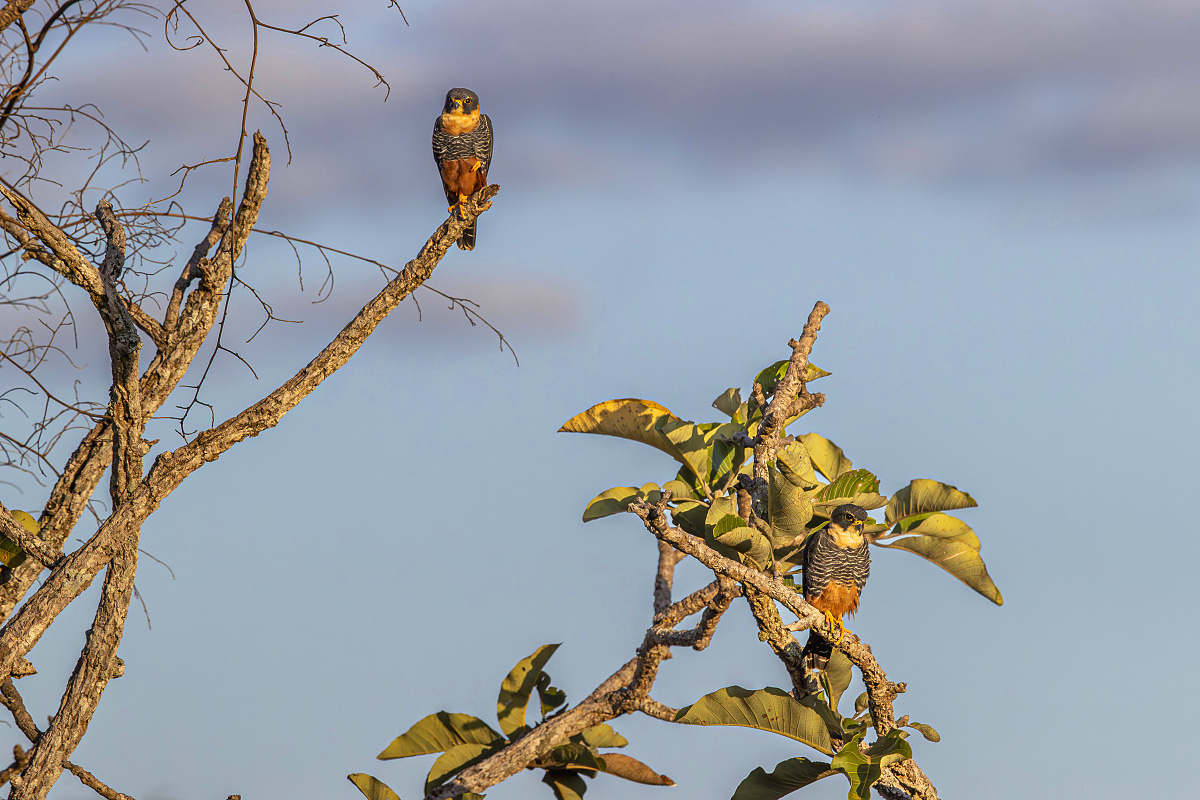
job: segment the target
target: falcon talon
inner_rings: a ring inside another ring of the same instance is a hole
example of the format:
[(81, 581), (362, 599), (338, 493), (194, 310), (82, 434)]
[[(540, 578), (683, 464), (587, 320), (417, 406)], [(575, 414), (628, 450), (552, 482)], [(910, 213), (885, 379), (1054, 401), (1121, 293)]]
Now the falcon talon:
[[(491, 164), (493, 145), (492, 123), (488, 116), (480, 113), (478, 95), (468, 89), (454, 88), (447, 93), (442, 113), (436, 120), (432, 139), (433, 155), (440, 174), (447, 202), (453, 203), (452, 209), (458, 209), (459, 219), (465, 219), (460, 206), (474, 193), (487, 185), (487, 172)], [(476, 242), (477, 220), (473, 220), (457, 241), (458, 248), (465, 250), (473, 250)], [(487, 207), (481, 204), (480, 211)]]

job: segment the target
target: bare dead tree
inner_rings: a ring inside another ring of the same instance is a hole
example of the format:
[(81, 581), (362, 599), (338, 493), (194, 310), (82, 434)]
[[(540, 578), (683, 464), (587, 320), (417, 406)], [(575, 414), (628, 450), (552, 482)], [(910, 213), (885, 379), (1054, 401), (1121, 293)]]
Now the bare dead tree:
[[(259, 34), (298, 37), (361, 64), (386, 92), (385, 77), (350, 51), (336, 14), (293, 27), (263, 20), (249, 1), (244, 2), (245, 22), (253, 34), (250, 51), (239, 56), (214, 40), (201, 13), (184, 0), (167, 0), (159, 5), (128, 0), (10, 0), (0, 8), (0, 151), (15, 167), (0, 175), (0, 225), (8, 246), (0, 258), (0, 303), (6, 327), (0, 335), (0, 366), (17, 380), (0, 391), (0, 407), (25, 423), (0, 421), (0, 466), (49, 484), (48, 498), (32, 530), (0, 503), (0, 533), (25, 553), (5, 570), (0, 596), (0, 681), (3, 702), (32, 746), (14, 749), (13, 764), (0, 773), (15, 800), (43, 799), (65, 768), (107, 800), (127, 797), (68, 759), (84, 735), (108, 682), (124, 671), (117, 654), (134, 591), (142, 525), (168, 495), (195, 471), (238, 443), (270, 428), (352, 357), (384, 318), (426, 281), (446, 252), (498, 192), (499, 186), (485, 187), (434, 232), (412, 260), (398, 270), (375, 262), (391, 279), (307, 365), (256, 403), (216, 424), (198, 427), (187, 411), (203, 403), (199, 393), (213, 358), (231, 353), (220, 343), (231, 291), (242, 285), (237, 267), (267, 196), (272, 164), (266, 137), (246, 127), (252, 104), (266, 104), (287, 140), (282, 118), (255, 86)], [(178, 49), (208, 47), (243, 87), (241, 127), (234, 152), (184, 168), (177, 195), (143, 209), (120, 208), (110, 179), (113, 168), (122, 168), (126, 180), (140, 179), (136, 148), (124, 141), (94, 107), (38, 106), (38, 89), (53, 76), (53, 65), (80, 30), (97, 25), (117, 25), (136, 39), (150, 35), (135, 24), (161, 24), (165, 39)], [(102, 592), (81, 654), (48, 726), (39, 730), (12, 681), (35, 672), (25, 657), (59, 616), (103, 572)], [(106, 333), (111, 374), (107, 401), (60, 389), (39, 377), (49, 359), (70, 357), (71, 340), (85, 314), (98, 316)], [(206, 217), (189, 214), (181, 204), (187, 176), (201, 165), (223, 165), (231, 170), (231, 192)], [(179, 421), (183, 444), (156, 452), (144, 435), (190, 369), (202, 372)], [(207, 224), (184, 259), (161, 254), (174, 248), (187, 223), (201, 218)], [(48, 154), (81, 154), (83, 169), (51, 176), (46, 165)], [(143, 345), (155, 349), (146, 369), (139, 368)], [(75, 550), (65, 546), (73, 532), (85, 539)], [(307, 242), (326, 258), (337, 249)], [(105, 471), (111, 472), (107, 492), (99, 486)], [(96, 524), (79, 528), (89, 512)]]

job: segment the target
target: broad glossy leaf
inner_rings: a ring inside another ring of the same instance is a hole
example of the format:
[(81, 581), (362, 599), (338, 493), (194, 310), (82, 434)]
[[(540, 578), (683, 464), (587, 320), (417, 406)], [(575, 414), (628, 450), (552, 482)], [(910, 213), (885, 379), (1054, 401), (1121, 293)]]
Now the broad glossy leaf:
[(829, 440), (815, 433), (808, 433), (798, 437), (804, 444), (809, 454), (815, 469), (828, 480), (832, 481), (853, 468), (851, 460), (846, 457), (842, 449)]
[(708, 508), (706, 512), (705, 522), (706, 536), (712, 536), (711, 531), (724, 517), (729, 516), (737, 518), (737, 510), (736, 499), (731, 496), (723, 496), (714, 499), (713, 503)]
[(707, 482), (711, 467), (711, 451), (710, 444), (704, 435), (718, 426), (714, 423), (698, 424), (673, 418), (669, 420), (660, 420), (659, 431), (674, 448), (674, 457), (682, 463), (698, 480), (702, 488), (708, 486)]
[(812, 761), (805, 758), (797, 757), (780, 762), (770, 774), (760, 767), (751, 772), (738, 786), (731, 800), (775, 800), (830, 775), (836, 774), (828, 762)]
[(357, 787), (368, 800), (399, 800), (398, 795), (384, 783), (366, 773), (355, 773), (347, 776), (350, 781)]
[(712, 402), (713, 407), (725, 414), (731, 418), (735, 416), (742, 402), (739, 388), (734, 387), (728, 389)]
[(770, 537), (774, 547), (796, 546), (800, 544), (808, 533), (808, 524), (813, 515), (812, 494), (793, 486), (780, 476), (780, 472), (773, 467), (769, 470), (768, 509), (771, 528)]
[[(783, 377), (786, 372), (789, 362), (788, 360), (781, 360), (764, 369), (755, 377), (754, 382), (761, 385), (765, 394), (769, 396), (774, 392), (778, 383)], [(811, 363), (807, 363), (803, 380), (807, 383), (832, 374)]]
[(503, 737), (484, 722), (473, 716), (442, 711), (427, 716), (416, 723), (407, 731), (392, 742), (377, 758), (382, 760), (415, 756), (445, 751), (463, 743), (491, 744), (503, 741)]
[(829, 685), (830, 695), (830, 707), (836, 711), (841, 697), (850, 684), (852, 677), (852, 665), (846, 655), (835, 648), (824, 671), (825, 678)]
[(747, 461), (749, 449), (733, 443), (734, 436), (745, 431), (743, 426), (732, 423), (728, 423), (715, 429), (706, 437), (711, 444), (710, 469), (708, 483), (717, 491), (725, 491), (731, 486)]
[(897, 540), (877, 544), (881, 547), (904, 549), (917, 554), (942, 568), (976, 591), (999, 605), (1003, 604), (1002, 595), (992, 580), (978, 551), (969, 545), (958, 541), (948, 541), (929, 536), (906, 536)]
[(939, 512), (905, 517), (898, 521), (888, 537), (900, 534), (925, 535), (945, 541), (958, 542), (969, 546), (978, 551), (980, 547), (980, 541), (970, 526), (958, 518)]
[(889, 525), (907, 517), (931, 512), (952, 510), (977, 506), (977, 502), (968, 494), (959, 490), (953, 486), (929, 479), (914, 479), (905, 487), (896, 492), (888, 503), (884, 518)]
[(855, 699), (855, 714), (858, 714), (867, 709), (869, 704), (869, 695), (867, 692), (863, 692)]
[(678, 477), (662, 485), (662, 492), (670, 492), (673, 501), (679, 501), (689, 499), (698, 500), (703, 497), (698, 484), (689, 473), (688, 478), (692, 478), (692, 480), (684, 480)]
[(857, 734), (831, 759), (831, 767), (847, 775), (851, 785), (848, 800), (870, 800), (870, 786), (877, 782), (881, 774), (881, 768), (889, 764), (912, 756), (911, 748), (901, 735), (898, 729), (894, 729), (885, 736), (880, 738), (864, 751), (859, 748), (863, 734)]
[(556, 763), (558, 767), (564, 768), (588, 770), (594, 772), (601, 768), (595, 754), (586, 745), (573, 742), (569, 742), (552, 749), (550, 756)]
[(667, 776), (658, 773), (638, 760), (622, 754), (614, 753), (605, 753), (598, 758), (602, 771), (633, 782), (650, 785), (674, 786), (675, 782)]
[(547, 770), (541, 781), (550, 786), (554, 793), (556, 800), (580, 800), (586, 791), (587, 785), (583, 778), (576, 772), (564, 770)]
[(801, 705), (814, 711), (823, 721), (830, 736), (845, 739), (842, 720), (836, 712), (831, 709), (824, 696), (819, 694), (805, 696), (799, 701)]
[(702, 503), (687, 503), (671, 509), (673, 524), (691, 535), (705, 537), (705, 520), (710, 508)]
[(830, 740), (825, 723), (815, 711), (802, 705), (781, 689), (769, 688), (751, 691), (738, 686), (731, 686), (706, 695), (695, 703), (679, 710), (675, 718), (676, 722), (687, 724), (741, 726), (774, 732), (805, 743), (824, 753), (832, 753)]
[(588, 745), (595, 748), (606, 747), (625, 747), (629, 742), (606, 723), (600, 723), (582, 732), (583, 741)]
[(444, 783), (450, 778), (462, 770), (482, 760), (491, 754), (502, 748), (503, 744), (491, 744), (467, 743), (452, 748), (444, 753), (435, 761), (428, 774), (425, 787), (425, 794), (429, 794), (430, 790)]
[(678, 420), (667, 408), (651, 401), (633, 398), (627, 398), (602, 402), (571, 418), (560, 427), (559, 432), (573, 432), (615, 436), (640, 442), (661, 450), (674, 458), (678, 457), (676, 450), (658, 429), (660, 423)]
[(640, 488), (634, 487), (617, 487), (607, 490), (591, 500), (585, 509), (583, 516), (583, 523), (627, 511), (630, 504), (636, 500), (645, 500), (652, 504), (659, 502), (661, 498), (661, 493), (657, 484), (649, 483)]
[(713, 528), (712, 539), (717, 543), (734, 551), (738, 555), (730, 556), (761, 569), (770, 562), (772, 551), (771, 542), (756, 529), (747, 525), (741, 518), (734, 515), (725, 515)]
[(791, 485), (801, 489), (808, 490), (817, 488), (820, 484), (816, 478), (812, 458), (802, 441), (795, 441), (777, 451), (775, 466), (781, 474)]
[(531, 694), (537, 686), (543, 667), (561, 644), (549, 644), (541, 647), (528, 657), (518, 662), (502, 682), (497, 704), (497, 713), (500, 726), (505, 735), (511, 737), (516, 732), (526, 726), (526, 710)]
[(538, 678), (537, 688), (541, 710), (543, 718), (566, 703), (567, 698), (565, 692), (550, 685), (551, 679), (549, 675), (543, 671)]
[(878, 494), (879, 479), (866, 469), (855, 469), (844, 473), (816, 493), (813, 500), (814, 504), (818, 504), (832, 508), (847, 503), (852, 503), (868, 510), (882, 507), (888, 503), (887, 499)]

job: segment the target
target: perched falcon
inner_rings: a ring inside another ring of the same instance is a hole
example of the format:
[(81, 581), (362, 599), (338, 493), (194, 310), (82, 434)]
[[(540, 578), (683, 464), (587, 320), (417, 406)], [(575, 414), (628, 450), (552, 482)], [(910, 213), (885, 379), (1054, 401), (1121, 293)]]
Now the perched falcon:
[[(869, 576), (870, 563), (869, 546), (862, 532), (868, 514), (858, 505), (846, 504), (834, 509), (830, 523), (810, 536), (806, 544), (803, 562), (803, 593), (806, 601), (825, 614), (830, 626), (841, 631), (838, 640), (846, 631), (842, 621), (843, 614), (857, 612), (861, 592)], [(831, 643), (811, 630), (805, 649), (810, 669), (823, 669), (832, 653)]]
[[(492, 159), (493, 141), (492, 125), (488, 116), (480, 113), (478, 97), (475, 92), (462, 88), (453, 88), (447, 94), (443, 110), (435, 123), (432, 140), (434, 159), (440, 173), (450, 212), (455, 213), (463, 202), (475, 192), (487, 185), (487, 173)], [(471, 250), (475, 247), (477, 221), (473, 221), (457, 242), (459, 249)]]

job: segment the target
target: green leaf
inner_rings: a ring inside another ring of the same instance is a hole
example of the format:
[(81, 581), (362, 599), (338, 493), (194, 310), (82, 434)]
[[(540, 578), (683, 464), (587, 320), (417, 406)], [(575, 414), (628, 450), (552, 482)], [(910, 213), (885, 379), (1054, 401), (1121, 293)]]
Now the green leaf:
[(738, 786), (731, 800), (774, 800), (836, 773), (828, 762), (812, 761), (805, 758), (797, 757), (780, 762), (770, 774), (760, 767), (751, 772)]
[(594, 772), (600, 770), (600, 765), (594, 753), (584, 744), (569, 742), (552, 749), (550, 756), (558, 767), (564, 768), (588, 770)]
[(559, 432), (573, 432), (615, 436), (647, 444), (666, 453), (674, 458), (678, 458), (678, 453), (670, 442), (658, 429), (660, 423), (679, 420), (668, 409), (651, 401), (631, 398), (604, 401), (573, 417), (560, 427)]
[(398, 795), (384, 783), (365, 773), (355, 773), (347, 776), (350, 781), (361, 791), (368, 800), (399, 800)]
[(850, 459), (846, 458), (842, 449), (827, 439), (815, 433), (809, 433), (797, 437), (805, 446), (811, 458), (814, 468), (830, 482), (852, 469), (852, 463)]
[(980, 541), (969, 525), (959, 519), (940, 512), (933, 512), (903, 518), (897, 522), (891, 533), (886, 538), (900, 534), (925, 535), (945, 541), (951, 541), (965, 544), (978, 551), (980, 547)]
[(835, 711), (831, 709), (824, 696), (819, 694), (805, 696), (799, 701), (801, 705), (814, 711), (823, 721), (831, 737), (845, 739), (842, 719)]
[(870, 786), (878, 781), (883, 766), (911, 757), (911, 748), (901, 735), (897, 728), (879, 739), (864, 751), (859, 748), (863, 734), (856, 735), (833, 757), (830, 767), (847, 775), (850, 782), (849, 800), (870, 800)]
[(855, 712), (856, 715), (867, 709), (869, 704), (869, 695), (867, 692), (863, 692), (856, 698), (854, 706)]
[(762, 569), (770, 563), (772, 548), (770, 541), (754, 528), (747, 525), (741, 518), (731, 514), (720, 519), (713, 528), (710, 546), (714, 546), (713, 542), (734, 551), (735, 555), (728, 556)]
[(1002, 595), (992, 580), (978, 551), (967, 543), (961, 541), (945, 540), (930, 536), (905, 536), (907, 537), (885, 543), (877, 543), (881, 547), (903, 549), (915, 553), (942, 568), (973, 589), (998, 605), (1003, 605)]
[(775, 548), (799, 545), (808, 532), (807, 525), (813, 514), (811, 489), (819, 485), (816, 480), (811, 461), (803, 444), (797, 442), (779, 450), (776, 463), (769, 468), (768, 510), (771, 527), (771, 542)]
[(427, 716), (416, 723), (407, 731), (392, 742), (377, 758), (383, 760), (408, 757), (444, 751), (465, 743), (493, 744), (503, 741), (503, 737), (484, 722), (473, 716), (442, 711)]
[(923, 723), (915, 722), (911, 722), (906, 726), (916, 730), (922, 734), (925, 739), (931, 742), (941, 742), (940, 734), (931, 726)]
[(700, 503), (687, 503), (679, 506), (671, 510), (672, 519), (675, 526), (694, 536), (705, 537), (705, 521), (710, 507)]
[(453, 776), (462, 770), (480, 761), (502, 748), (504, 744), (495, 744), (467, 743), (459, 745), (448, 750), (435, 761), (428, 774), (425, 787), (425, 794), (429, 794), (432, 789), (444, 783)]
[(732, 418), (736, 415), (742, 402), (739, 388), (729, 388), (712, 402), (713, 407)]
[(821, 485), (816, 478), (812, 458), (802, 441), (795, 441), (777, 451), (775, 466), (790, 485), (805, 490), (811, 490)]
[(746, 448), (733, 443), (733, 439), (737, 434), (746, 432), (741, 424), (728, 423), (717, 427), (708, 433), (705, 438), (711, 443), (710, 469), (707, 482), (715, 491), (725, 491), (730, 487), (745, 464), (750, 451)]
[(502, 682), (497, 704), (497, 713), (500, 726), (505, 735), (509, 737), (526, 726), (526, 708), (532, 692), (537, 686), (543, 667), (561, 644), (549, 644), (541, 647), (528, 657), (518, 662)]
[[(781, 360), (764, 369), (755, 377), (754, 382), (760, 384), (765, 395), (773, 394), (778, 384), (785, 374), (789, 363), (789, 360)], [(803, 380), (807, 383), (832, 374), (811, 363), (807, 363)]]
[(609, 747), (625, 747), (629, 742), (606, 723), (600, 723), (582, 732), (583, 741), (592, 748)]
[(658, 773), (637, 759), (618, 753), (606, 753), (599, 757), (600, 768), (604, 772), (634, 782), (649, 785), (674, 786), (675, 782), (667, 776)]
[(694, 477), (689, 475), (685, 477), (693, 479), (689, 481), (682, 480), (678, 477), (662, 485), (662, 492), (670, 492), (673, 501), (680, 501), (689, 499), (694, 500), (699, 500), (703, 498), (698, 483), (694, 482)]
[(537, 687), (542, 716), (544, 718), (556, 709), (565, 704), (567, 699), (564, 691), (550, 685), (551, 677), (543, 671), (538, 678)]
[(586, 783), (578, 773), (565, 770), (547, 770), (541, 781), (551, 787), (557, 800), (580, 800), (586, 791), (587, 787)]
[(841, 697), (850, 684), (852, 677), (852, 664), (842, 651), (834, 649), (824, 672), (824, 677), (828, 685), (830, 696), (830, 708), (836, 711)]
[(649, 483), (639, 489), (635, 487), (615, 487), (604, 492), (592, 499), (586, 507), (583, 516), (583, 523), (627, 511), (630, 504), (637, 500), (645, 500), (652, 504), (659, 502), (661, 494), (657, 484)]
[(977, 506), (977, 502), (968, 494), (959, 490), (953, 486), (929, 479), (914, 479), (905, 487), (896, 492), (888, 503), (884, 518), (889, 525), (907, 517), (931, 512), (952, 510)]
[(824, 753), (832, 753), (831, 743), (825, 723), (815, 711), (802, 705), (781, 689), (772, 688), (750, 691), (735, 685), (706, 695), (695, 703), (679, 710), (674, 721), (685, 724), (742, 726), (774, 732), (802, 742)]
[(867, 510), (882, 507), (887, 503), (887, 499), (878, 494), (879, 479), (866, 469), (848, 470), (816, 493), (813, 503), (833, 507), (847, 503), (858, 505)]
[(675, 448), (675, 456), (698, 480), (705, 493), (709, 493), (707, 481), (711, 466), (711, 450), (704, 434), (717, 426), (713, 423), (698, 424), (672, 418), (660, 420), (659, 431)]

